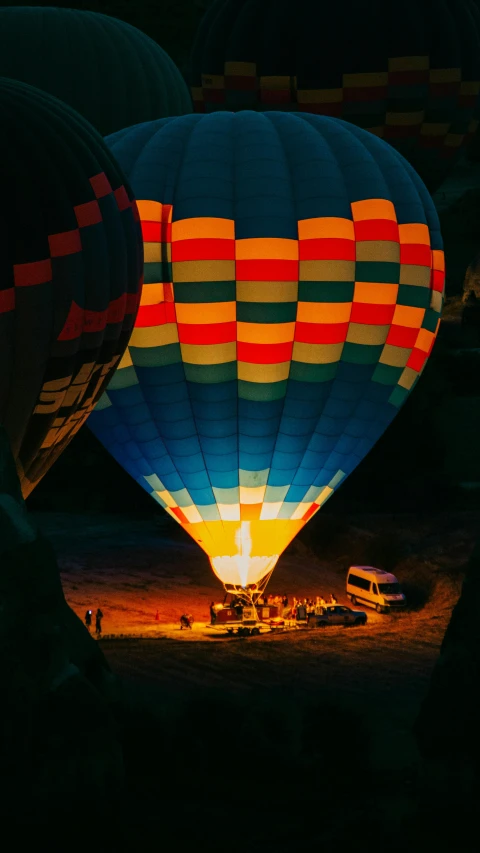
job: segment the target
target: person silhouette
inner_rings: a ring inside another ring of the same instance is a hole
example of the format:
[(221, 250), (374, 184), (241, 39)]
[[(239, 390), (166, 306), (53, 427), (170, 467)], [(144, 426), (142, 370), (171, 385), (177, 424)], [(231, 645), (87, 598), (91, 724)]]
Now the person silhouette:
[(98, 608), (96, 614), (96, 632), (99, 636), (102, 632), (102, 628), (101, 621), (103, 617), (103, 613), (100, 608)]

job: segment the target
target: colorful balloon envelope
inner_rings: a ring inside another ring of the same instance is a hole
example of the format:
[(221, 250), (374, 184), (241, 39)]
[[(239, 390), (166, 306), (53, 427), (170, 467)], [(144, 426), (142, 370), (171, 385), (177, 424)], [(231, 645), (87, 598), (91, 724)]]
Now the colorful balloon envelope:
[(0, 7), (0, 75), (35, 86), (63, 100), (90, 121), (103, 136), (133, 124), (167, 116), (181, 115), (193, 111), (188, 88), (180, 72), (166, 52), (143, 32), (121, 20), (95, 12), (53, 7), (29, 6)]
[(134, 199), (122, 173), (101, 137), (86, 121), (60, 101), (32, 87), (0, 77), (0, 161), (2, 195), (0, 245), (0, 422), (5, 426), (17, 464), (24, 496), (28, 495), (85, 420), (103, 392), (128, 343), (138, 306), (143, 266), (141, 229)]
[(478, 99), (480, 75), (480, 13), (475, 0), (344, 0), (340, 3), (322, 3), (317, 0), (219, 0), (208, 9), (198, 31), (191, 59), (192, 93), (196, 112), (249, 109), (297, 110), (343, 118), (387, 140), (412, 163), (432, 192), (449, 173), (457, 155), (478, 126)]
[(144, 237), (145, 281), (137, 320), (127, 352), (88, 424), (125, 469), (177, 520), (209, 556), (214, 570), (223, 583), (247, 587), (267, 578), (282, 551), (373, 447), (415, 386), (433, 345), (439, 324), (444, 284), (444, 259), (437, 215), (425, 187), (409, 164), (389, 145), (351, 124), (325, 117), (269, 111), (195, 115), (138, 125), (106, 140), (128, 174), (137, 195)]

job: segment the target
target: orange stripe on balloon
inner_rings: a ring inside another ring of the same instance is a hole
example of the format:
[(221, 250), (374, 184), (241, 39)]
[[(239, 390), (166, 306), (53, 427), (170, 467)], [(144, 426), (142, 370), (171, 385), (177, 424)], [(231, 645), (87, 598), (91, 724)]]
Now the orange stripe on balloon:
[(264, 259), (250, 260), (240, 260), (236, 259), (236, 277), (237, 281), (298, 281), (299, 271), (298, 261), (286, 260), (268, 260)]
[(329, 324), (320, 324), (297, 322), (295, 330), (295, 341), (302, 343), (322, 344), (335, 343), (343, 343), (346, 339), (349, 323)]
[(226, 239), (204, 238), (194, 239), (174, 241), (172, 244), (172, 262), (195, 260), (235, 260), (235, 241)]
[(378, 305), (371, 303), (359, 303), (353, 302), (351, 313), (350, 322), (362, 324), (381, 325), (386, 325), (392, 322), (396, 306), (391, 304), (383, 305), (385, 304)]
[(181, 323), (177, 324), (180, 343), (205, 345), (210, 344), (228, 343), (236, 340), (236, 321), (231, 322), (212, 324), (200, 324), (198, 325)]
[(278, 364), (290, 361), (292, 356), (293, 342), (289, 342), (276, 344), (256, 344), (241, 342), (237, 342), (237, 361), (255, 364)]
[(242, 521), (255, 521), (259, 520), (263, 504), (261, 502), (256, 504), (240, 504), (240, 517)]
[(354, 240), (338, 238), (318, 238), (318, 239), (299, 240), (299, 260), (355, 260), (355, 244)]

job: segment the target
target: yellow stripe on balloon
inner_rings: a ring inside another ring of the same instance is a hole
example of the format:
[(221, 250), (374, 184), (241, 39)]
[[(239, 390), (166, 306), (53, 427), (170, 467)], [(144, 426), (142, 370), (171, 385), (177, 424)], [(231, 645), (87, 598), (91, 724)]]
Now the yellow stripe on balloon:
[(344, 343), (326, 344), (319, 344), (303, 343), (296, 341), (293, 346), (293, 351), (292, 360), (298, 362), (314, 364), (325, 364), (338, 362), (341, 357)]
[(356, 261), (391, 262), (400, 263), (400, 243), (391, 241), (375, 241), (357, 241), (356, 246)]
[(202, 345), (188, 344), (180, 344), (183, 363), (201, 365), (213, 365), (236, 361), (236, 341), (227, 343)]
[(237, 302), (251, 302), (276, 303), (295, 302), (298, 297), (298, 283), (287, 281), (237, 281), (236, 292)]
[(354, 281), (355, 277), (355, 261), (335, 260), (301, 260), (299, 263), (299, 281)]
[(174, 283), (191, 282), (203, 282), (230, 281), (235, 280), (235, 260), (195, 260), (193, 261), (177, 261), (172, 263), (172, 274)]
[(177, 325), (174, 323), (170, 323), (151, 327), (134, 327), (129, 343), (130, 347), (146, 348), (157, 347), (179, 342)]
[(272, 383), (282, 381), (288, 378), (290, 366), (290, 362), (284, 362), (273, 364), (256, 364), (238, 361), (238, 379), (241, 380), (254, 383)]
[(377, 345), (384, 344), (388, 335), (390, 329), (390, 325), (359, 324), (355, 323), (350, 323), (346, 338), (347, 343), (352, 343), (368, 345)]

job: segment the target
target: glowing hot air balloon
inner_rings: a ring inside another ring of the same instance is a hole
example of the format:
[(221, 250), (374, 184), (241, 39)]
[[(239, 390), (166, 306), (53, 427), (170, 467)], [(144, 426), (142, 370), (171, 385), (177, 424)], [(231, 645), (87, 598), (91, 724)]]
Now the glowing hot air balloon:
[(208, 8), (198, 30), (191, 58), (192, 95), (197, 112), (251, 109), (295, 110), (337, 117), (356, 124), (387, 140), (410, 161), (432, 192), (440, 185), (478, 124), (480, 69), (480, 17), (476, 0), (343, 0), (334, 3), (315, 0), (218, 0)]
[(444, 280), (444, 259), (437, 215), (425, 187), (409, 165), (393, 148), (365, 131), (333, 118), (269, 111), (195, 115), (138, 125), (106, 140), (131, 179), (138, 201), (145, 246), (145, 279), (140, 308), (128, 350), (88, 424), (125, 469), (182, 525), (207, 553), (216, 574), (227, 585), (261, 588), (285, 547), (370, 450), (413, 389), (433, 345), (440, 318)]
[(135, 202), (124, 177), (103, 140), (89, 123), (60, 101), (32, 87), (0, 77), (0, 166), (2, 195), (0, 241), (0, 422), (6, 429), (17, 465), (24, 496), (28, 495), (75, 434), (97, 402), (120, 359), (129, 340), (138, 305), (143, 266), (141, 232)]

